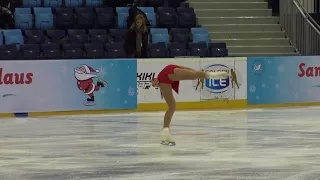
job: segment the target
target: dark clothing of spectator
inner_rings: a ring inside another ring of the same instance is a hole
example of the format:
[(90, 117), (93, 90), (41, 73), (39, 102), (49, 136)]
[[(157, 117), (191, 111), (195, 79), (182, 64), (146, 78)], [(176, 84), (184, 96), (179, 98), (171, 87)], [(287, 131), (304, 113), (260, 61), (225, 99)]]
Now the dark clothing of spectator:
[(179, 7), (181, 3), (185, 1), (186, 0), (165, 0), (164, 4), (165, 2), (165, 6), (170, 7), (174, 7), (175, 8)]
[(10, 9), (10, 3), (12, 3), (8, 0), (1, 0), (0, 3), (0, 29), (14, 29), (15, 27), (15, 23), (13, 15)]
[(134, 27), (136, 26), (134, 25), (132, 25), (128, 30), (126, 36), (125, 41), (125, 45), (126, 55), (127, 53), (128, 57), (135, 58), (145, 58), (147, 57), (148, 43), (148, 31), (143, 31), (142, 29)]

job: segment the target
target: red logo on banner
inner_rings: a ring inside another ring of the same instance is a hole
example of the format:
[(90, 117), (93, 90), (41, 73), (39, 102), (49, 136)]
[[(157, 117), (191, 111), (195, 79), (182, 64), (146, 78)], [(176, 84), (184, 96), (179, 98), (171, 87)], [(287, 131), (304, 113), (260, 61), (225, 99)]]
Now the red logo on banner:
[(315, 77), (320, 76), (320, 67), (308, 67), (305, 69), (306, 64), (305, 63), (301, 63), (300, 65), (299, 63), (299, 69), (300, 73), (298, 73), (299, 78), (300, 77), (305, 77), (303, 76), (310, 77)]
[(5, 84), (5, 85), (22, 84), (31, 84), (33, 80), (33, 73), (4, 73), (4, 72), (3, 68), (0, 68), (0, 85)]

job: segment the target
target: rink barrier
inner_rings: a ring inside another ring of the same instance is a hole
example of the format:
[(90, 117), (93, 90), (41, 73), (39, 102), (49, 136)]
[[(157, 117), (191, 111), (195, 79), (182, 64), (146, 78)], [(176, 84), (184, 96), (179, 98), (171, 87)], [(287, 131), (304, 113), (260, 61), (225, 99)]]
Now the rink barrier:
[(137, 66), (138, 102), (140, 108), (147, 111), (154, 111), (166, 109), (166, 105), (160, 95), (159, 89), (152, 87), (151, 78), (156, 78), (160, 71), (169, 64), (174, 64), (204, 71), (225, 71), (229, 73), (231, 78), (235, 78), (239, 87), (233, 88), (229, 77), (224, 79), (206, 80), (199, 84), (198, 80), (188, 81), (180, 81), (179, 90), (179, 94), (173, 93), (177, 102), (177, 109), (189, 110), (193, 109), (196, 110), (205, 109), (238, 108), (243, 108), (246, 103), (247, 95), (247, 57), (227, 57), (225, 58), (183, 58), (161, 59), (137, 59)]
[[(133, 110), (106, 110), (74, 111), (68, 111), (46, 112), (38, 112), (24, 113), (4, 114), (7, 116), (1, 116), (4, 117), (28, 117), (47, 116), (51, 116), (72, 115), (76, 115), (95, 114), (118, 113), (140, 112), (157, 111), (163, 111), (167, 109), (167, 105), (164, 103), (153, 103), (152, 105), (143, 103), (144, 104), (138, 104), (138, 105), (137, 109)], [(235, 100), (231, 101), (214, 101), (192, 102), (177, 102), (177, 110), (181, 111), (188, 110), (201, 110), (224, 109), (242, 109), (246, 107), (247, 105), (247, 101), (245, 100)]]
[(73, 59), (71, 60), (40, 60), (34, 61), (30, 60), (16, 61), (0, 61), (0, 112), (2, 117), (12, 115), (4, 115), (7, 113), (12, 113), (14, 117), (26, 117), (35, 112), (79, 111), (102, 110), (137, 109), (137, 95), (136, 90), (137, 84), (136, 80), (137, 68), (137, 59)]
[(319, 94), (320, 90), (320, 56), (284, 56), (282, 57), (249, 57), (247, 62), (248, 68), (247, 82), (248, 84), (247, 96), (249, 105), (256, 105), (265, 107), (276, 106), (279, 104), (295, 104), (316, 105), (320, 102), (320, 98)]
[[(208, 110), (231, 109), (240, 109), (275, 108), (299, 107), (320, 106), (320, 102), (300, 103), (271, 104), (253, 105), (248, 105), (246, 100), (237, 100), (231, 101), (229, 103), (221, 101), (217, 102), (203, 102), (199, 103), (185, 102), (186, 103), (177, 102), (177, 110), (181, 111), (196, 110), (200, 111), (201, 110)], [(24, 117), (54, 116), (75, 115), (97, 114), (118, 113), (146, 112), (161, 111), (165, 111), (167, 107), (165, 103), (155, 103), (155, 108), (151, 108), (150, 105), (144, 104), (138, 104), (138, 108), (135, 110), (102, 110), (80, 111), (68, 111), (46, 112), (42, 112), (20, 113), (7, 113), (1, 114), (0, 118)]]
[[(245, 94), (243, 95), (243, 91), (238, 93), (235, 97), (240, 96), (245, 96), (245, 99), (230, 98), (226, 98), (228, 94), (223, 98), (201, 99), (201, 95), (190, 91), (196, 83), (192, 81), (181, 84), (181, 93), (177, 97), (177, 110), (201, 110), (224, 109), (261, 108), (276, 108), (296, 106), (316, 106), (320, 105), (320, 97), (317, 92), (320, 85), (317, 79), (320, 74), (320, 58), (317, 56), (294, 56), (284, 57), (260, 57), (238, 58), (186, 58), (164, 59), (137, 59), (137, 74), (136, 81), (138, 89), (136, 108), (127, 109), (125, 108), (121, 110), (117, 109), (99, 110), (90, 109), (58, 111), (53, 110), (49, 111), (37, 112), (24, 111), (24, 113), (2, 113), (0, 117), (24, 117), (62, 115), (89, 114), (121, 113), (130, 112), (159, 111), (166, 110), (167, 106), (160, 97), (159, 90), (154, 89), (150, 90), (151, 79), (167, 64), (179, 64), (185, 66), (201, 69), (205, 66), (217, 65), (218, 64), (235, 68), (238, 77), (245, 78), (241, 83), (245, 85)], [(5, 69), (9, 72), (25, 72), (23, 68), (20, 69), (13, 65), (12, 61), (7, 64), (2, 62), (1, 69)], [(187, 98), (199, 98), (199, 100), (191, 101)], [(14, 70), (9, 71), (11, 66), (19, 70)], [(245, 69), (242, 67), (245, 62)], [(310, 74), (312, 69), (314, 74)], [(1, 93), (4, 92), (0, 87)], [(96, 60), (90, 60), (91, 63)], [(24, 61), (29, 63), (32, 61)], [(34, 61), (38, 63), (42, 61)], [(151, 97), (155, 99), (148, 99)], [(189, 92), (194, 94), (188, 94)]]

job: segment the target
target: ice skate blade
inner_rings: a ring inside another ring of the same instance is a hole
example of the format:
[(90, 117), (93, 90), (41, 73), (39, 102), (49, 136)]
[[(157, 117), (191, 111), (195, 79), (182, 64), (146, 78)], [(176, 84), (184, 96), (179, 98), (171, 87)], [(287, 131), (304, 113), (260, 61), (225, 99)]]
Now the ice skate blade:
[(177, 144), (175, 142), (163, 141), (162, 140), (160, 144), (168, 146), (174, 146)]
[(95, 103), (93, 102), (85, 101), (82, 103), (86, 106), (95, 106)]

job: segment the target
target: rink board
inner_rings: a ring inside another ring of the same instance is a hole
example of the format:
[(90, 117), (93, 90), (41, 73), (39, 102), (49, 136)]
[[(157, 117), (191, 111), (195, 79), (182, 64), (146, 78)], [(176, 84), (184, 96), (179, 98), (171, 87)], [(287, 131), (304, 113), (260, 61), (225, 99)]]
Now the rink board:
[(135, 76), (137, 69), (137, 64), (136, 59), (76, 59), (72, 60), (43, 60), (35, 61), (31, 60), (17, 61), (0, 61), (0, 113), (49, 112), (61, 111), (102, 110), (137, 109), (136, 80)]
[(138, 104), (147, 104), (160, 103), (164, 102), (160, 95), (159, 89), (151, 86), (152, 78), (156, 78), (161, 70), (170, 64), (173, 64), (183, 66), (197, 70), (209, 71), (213, 72), (224, 71), (229, 73), (229, 77), (224, 79), (205, 79), (202, 83), (197, 80), (180, 81), (179, 90), (179, 94), (173, 93), (177, 102), (192, 102), (215, 101), (222, 101), (243, 100), (247, 99), (247, 57), (229, 57), (227, 58), (184, 58), (162, 59), (138, 59), (137, 64)]
[(273, 104), (296, 103), (301, 103), (320, 102), (320, 83), (319, 79), (320, 73), (320, 56), (294, 56), (290, 57), (248, 57), (248, 104)]
[[(221, 58), (183, 58), (161, 59), (141, 59), (133, 60), (137, 62), (137, 75), (136, 79), (137, 87), (137, 108), (126, 110), (113, 109), (103, 110), (92, 109), (52, 111), (48, 112), (26, 111), (26, 113), (1, 113), (0, 117), (29, 116), (71, 115), (76, 114), (95, 114), (144, 111), (164, 111), (167, 107), (163, 99), (161, 99), (159, 90), (152, 87), (151, 82), (166, 65), (171, 64), (175, 64), (189, 67), (197, 70), (222, 71), (229, 71), (230, 79), (220, 80), (213, 82), (205, 81), (202, 88), (201, 84), (197, 87), (199, 81), (183, 81), (180, 85), (180, 94), (175, 96), (177, 103), (177, 110), (198, 110), (221, 109), (265, 108), (300, 106), (315, 106), (320, 105), (318, 94), (318, 87), (317, 78), (320, 74), (314, 74), (315, 77), (298, 77), (301, 63), (305, 63), (305, 73), (307, 73), (307, 67), (313, 67), (316, 71), (313, 73), (318, 73), (315, 68), (319, 67), (317, 63), (320, 59), (319, 56), (310, 56), (306, 57), (300, 56), (288, 57), (247, 57), (237, 58), (233, 57)], [(274, 89), (267, 90), (276, 83), (280, 85), (275, 87), (285, 94), (286, 91), (291, 92), (294, 88), (300, 94), (305, 94), (310, 96), (297, 96), (296, 93), (287, 93), (288, 99), (269, 99), (265, 97), (280, 95)], [(231, 69), (235, 70), (236, 77), (239, 88), (232, 84), (231, 73)], [(291, 88), (284, 88), (288, 85)], [(94, 59), (89, 62), (93, 63)], [(65, 70), (61, 66), (61, 70)], [(2, 86), (1, 90), (5, 89)], [(78, 67), (73, 65), (71, 67)]]

